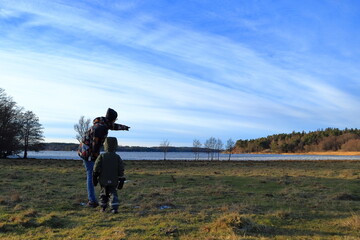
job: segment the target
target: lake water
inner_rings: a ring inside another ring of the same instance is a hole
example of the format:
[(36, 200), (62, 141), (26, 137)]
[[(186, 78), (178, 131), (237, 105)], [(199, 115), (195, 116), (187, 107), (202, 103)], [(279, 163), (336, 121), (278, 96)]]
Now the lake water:
[[(360, 156), (348, 156), (326, 155), (291, 155), (269, 154), (231, 154), (231, 160), (246, 161), (260, 161), (283, 160), (360, 160)], [(28, 154), (28, 158), (43, 159), (68, 159), (81, 160), (81, 158), (77, 156), (77, 151), (46, 151), (34, 152), (30, 151)], [(164, 160), (164, 152), (117, 152), (123, 160)], [(168, 152), (166, 156), (166, 160), (194, 160), (194, 153), (190, 152)], [(208, 153), (200, 153), (200, 157), (199, 160), (208, 160)], [(228, 154), (220, 154), (220, 160), (228, 160), (229, 156)], [(217, 155), (214, 158), (214, 160), (218, 160)]]

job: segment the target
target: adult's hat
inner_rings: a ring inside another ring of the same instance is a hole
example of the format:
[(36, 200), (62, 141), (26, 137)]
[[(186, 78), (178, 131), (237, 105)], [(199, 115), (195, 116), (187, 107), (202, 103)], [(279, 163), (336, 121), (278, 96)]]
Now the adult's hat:
[(110, 108), (109, 107), (106, 114), (106, 118), (110, 121), (112, 121), (116, 120), (118, 115), (116, 111)]

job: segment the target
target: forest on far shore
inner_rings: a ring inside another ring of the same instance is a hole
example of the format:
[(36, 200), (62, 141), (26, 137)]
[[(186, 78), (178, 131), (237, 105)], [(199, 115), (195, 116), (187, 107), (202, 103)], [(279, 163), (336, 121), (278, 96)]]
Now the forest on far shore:
[(336, 128), (327, 128), (325, 129), (320, 129), (316, 131), (304, 132), (296, 132), (271, 135), (266, 137), (248, 140), (237, 140), (235, 147), (234, 152), (239, 153), (256, 153), (260, 152), (277, 153), (300, 153), (313, 152), (336, 151), (360, 151), (360, 129), (347, 128), (343, 130)]

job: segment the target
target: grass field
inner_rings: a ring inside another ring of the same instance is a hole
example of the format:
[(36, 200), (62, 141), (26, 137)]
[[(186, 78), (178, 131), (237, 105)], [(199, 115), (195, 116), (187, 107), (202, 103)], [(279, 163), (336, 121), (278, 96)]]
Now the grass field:
[(121, 205), (119, 214), (101, 213), (98, 208), (92, 209), (82, 206), (86, 201), (85, 170), (81, 161), (61, 160), (5, 160), (0, 160), (0, 239), (117, 239), (205, 239), (209, 240), (226, 239), (360, 239), (360, 161), (273, 161), (243, 162), (175, 161), (126, 161), (126, 173), (128, 181), (119, 193)]

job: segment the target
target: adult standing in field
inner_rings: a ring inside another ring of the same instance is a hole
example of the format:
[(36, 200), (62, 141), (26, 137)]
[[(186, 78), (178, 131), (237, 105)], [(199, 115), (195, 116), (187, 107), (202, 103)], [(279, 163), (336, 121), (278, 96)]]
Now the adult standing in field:
[(108, 134), (108, 130), (123, 130), (128, 131), (130, 127), (120, 124), (115, 123), (118, 115), (116, 111), (108, 107), (105, 117), (98, 117), (93, 120), (93, 124), (86, 132), (80, 144), (78, 152), (79, 156), (84, 160), (84, 164), (87, 174), (87, 183), (88, 201), (87, 206), (92, 207), (96, 207), (99, 205), (96, 198), (95, 193), (94, 185), (92, 179), (94, 165), (95, 161), (100, 154), (100, 150)]

